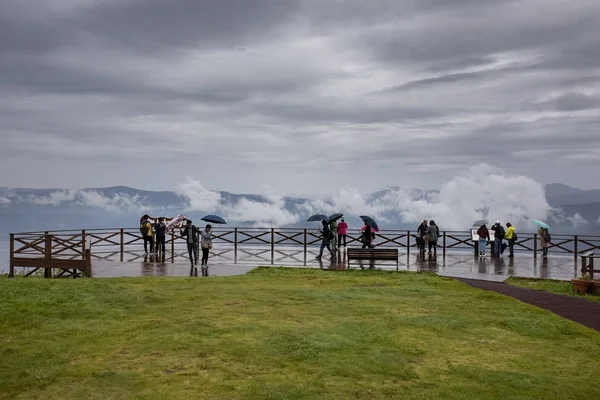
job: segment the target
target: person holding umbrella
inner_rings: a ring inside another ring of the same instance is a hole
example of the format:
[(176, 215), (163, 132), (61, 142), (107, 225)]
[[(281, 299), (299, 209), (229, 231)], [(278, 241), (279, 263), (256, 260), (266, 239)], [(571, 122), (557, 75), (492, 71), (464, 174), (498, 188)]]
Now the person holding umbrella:
[(540, 242), (540, 246), (542, 249), (544, 258), (548, 257), (548, 248), (550, 247), (551, 239), (550, 230), (550, 226), (545, 223), (541, 221), (535, 220), (531, 220), (532, 223), (539, 227), (538, 233)]
[(200, 234), (202, 254), (201, 266), (202, 270), (202, 275), (205, 276), (205, 272), (208, 268), (207, 262), (208, 262), (210, 248), (211, 250), (213, 246), (212, 240), (214, 237), (212, 234), (212, 226), (208, 223), (204, 229)]
[(479, 237), (478, 242), (479, 256), (481, 257), (486, 255), (486, 250), (487, 244), (490, 238), (489, 231), (486, 225), (487, 224), (482, 224), (477, 231), (478, 239)]
[(316, 257), (319, 261), (322, 258), (323, 252), (326, 247), (330, 252), (332, 259), (335, 255), (332, 250), (330, 245), (332, 238), (333, 235), (326, 220), (323, 220), (322, 223), (323, 227), (322, 232), (322, 243), (320, 249), (319, 255)]

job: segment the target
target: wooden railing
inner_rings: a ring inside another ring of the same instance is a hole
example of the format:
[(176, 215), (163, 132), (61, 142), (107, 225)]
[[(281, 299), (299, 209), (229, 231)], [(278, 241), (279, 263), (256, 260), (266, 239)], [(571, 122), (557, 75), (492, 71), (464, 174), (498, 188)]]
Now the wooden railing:
[[(143, 239), (138, 229), (131, 228), (69, 230), (46, 232), (30, 232), (10, 234), (10, 249), (11, 258), (21, 262), (23, 258), (49, 258), (53, 260), (84, 260), (86, 248), (92, 249), (90, 257), (98, 259), (113, 259), (118, 255), (123, 262), (125, 255), (140, 256), (143, 245)], [(317, 230), (296, 228), (230, 228), (216, 227), (213, 232), (215, 246), (232, 247), (235, 252), (240, 248), (245, 246), (262, 247), (273, 254), (277, 249), (290, 248), (303, 248), (305, 252), (308, 247), (318, 246), (321, 241), (321, 235)], [(591, 251), (600, 251), (600, 236), (552, 234), (553, 239), (549, 249), (550, 254), (572, 255), (575, 259), (580, 254)], [(416, 242), (417, 236), (415, 231), (383, 230), (376, 235), (375, 247), (395, 247), (408, 253), (417, 246)], [(474, 251), (475, 245), (471, 238), (471, 233), (467, 231), (449, 231), (441, 233), (438, 243), (437, 252), (443, 255), (452, 251)], [(519, 233), (519, 240), (513, 245), (516, 253), (529, 253), (536, 258), (541, 251), (537, 234)], [(166, 236), (166, 252), (174, 259), (176, 252), (185, 250), (185, 241), (179, 236), (179, 230)], [(347, 239), (347, 246), (359, 246), (359, 232), (349, 232)]]

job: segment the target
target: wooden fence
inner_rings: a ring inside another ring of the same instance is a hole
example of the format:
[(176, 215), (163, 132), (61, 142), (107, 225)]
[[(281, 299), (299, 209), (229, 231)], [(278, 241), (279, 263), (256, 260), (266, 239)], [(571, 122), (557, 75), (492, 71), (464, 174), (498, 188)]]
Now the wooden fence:
[[(62, 270), (66, 275), (70, 271), (88, 271), (91, 259), (124, 260), (126, 255), (129, 261), (143, 258), (143, 238), (137, 228), (117, 228), (115, 229), (98, 229), (16, 233), (10, 234), (10, 276), (14, 276), (14, 267), (42, 269), (47, 273), (53, 268)], [(319, 246), (322, 237), (317, 230), (294, 228), (228, 228), (218, 227), (213, 231), (215, 247), (227, 247), (233, 250), (236, 258), (239, 247), (262, 247), (265, 253), (270, 252), (272, 260), (275, 253), (284, 249), (293, 248), (306, 254), (309, 247)], [(553, 240), (549, 249), (550, 254), (570, 255), (577, 259), (578, 255), (592, 251), (600, 252), (600, 236), (552, 234)], [(375, 247), (394, 247), (407, 254), (415, 250), (417, 235), (416, 231), (382, 230), (376, 236)], [(448, 231), (441, 233), (438, 243), (437, 253), (445, 256), (447, 252), (462, 251), (475, 251), (475, 244), (471, 239), (471, 233), (467, 231), (457, 232)], [(536, 258), (541, 250), (537, 234), (519, 233), (519, 240), (514, 244), (515, 252), (523, 254), (527, 253)], [(178, 253), (185, 253), (185, 242), (177, 231), (166, 235), (166, 252), (172, 263)], [(359, 232), (347, 234), (347, 246), (359, 246)]]

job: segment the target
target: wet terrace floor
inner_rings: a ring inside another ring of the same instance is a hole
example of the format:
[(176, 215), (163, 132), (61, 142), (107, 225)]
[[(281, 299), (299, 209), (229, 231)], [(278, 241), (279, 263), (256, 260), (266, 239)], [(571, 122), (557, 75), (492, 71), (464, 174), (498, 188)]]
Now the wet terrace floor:
[[(397, 264), (392, 261), (355, 261), (347, 262), (345, 248), (341, 249), (337, 256), (331, 259), (324, 256), (322, 261), (317, 260), (318, 248), (310, 246), (305, 253), (304, 248), (289, 248), (273, 250), (269, 247), (248, 246), (235, 248), (222, 247), (211, 250), (209, 261), (209, 276), (221, 276), (242, 275), (259, 266), (275, 266), (317, 268), (328, 270), (369, 269), (400, 271), (431, 271), (443, 276), (484, 280), (501, 282), (511, 276), (544, 279), (567, 280), (577, 276), (579, 267), (573, 257), (553, 256), (546, 258), (534, 258), (532, 253), (517, 253), (514, 258), (509, 258), (506, 253), (502, 258), (478, 257), (469, 252), (460, 252), (446, 253), (445, 258), (441, 253), (420, 255), (415, 252), (400, 252)], [(173, 257), (168, 251), (165, 257), (154, 255), (147, 255), (143, 252), (127, 251), (122, 256), (117, 252), (95, 253), (92, 262), (92, 277), (176, 276), (192, 276), (196, 273), (191, 267), (187, 251), (177, 248)]]

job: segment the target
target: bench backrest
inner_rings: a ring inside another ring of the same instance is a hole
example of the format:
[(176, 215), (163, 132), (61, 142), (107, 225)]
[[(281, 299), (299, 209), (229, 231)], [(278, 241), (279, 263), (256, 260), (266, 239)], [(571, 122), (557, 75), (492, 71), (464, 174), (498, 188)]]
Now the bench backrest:
[(398, 258), (398, 249), (394, 248), (381, 248), (373, 249), (351, 248), (347, 248), (347, 254), (349, 258), (361, 257), (368, 258)]

